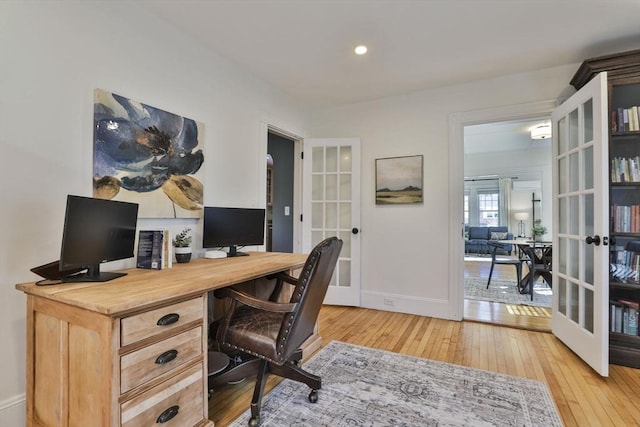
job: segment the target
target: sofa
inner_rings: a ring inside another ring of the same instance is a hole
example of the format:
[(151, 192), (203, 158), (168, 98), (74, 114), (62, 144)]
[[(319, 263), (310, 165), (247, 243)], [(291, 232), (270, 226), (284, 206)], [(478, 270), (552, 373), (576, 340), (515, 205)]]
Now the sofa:
[[(513, 240), (513, 233), (510, 233), (507, 226), (465, 226), (465, 253), (490, 254), (490, 247), (486, 244), (490, 240)], [(504, 244), (504, 250), (498, 250), (499, 253), (511, 255), (513, 250), (513, 244)]]

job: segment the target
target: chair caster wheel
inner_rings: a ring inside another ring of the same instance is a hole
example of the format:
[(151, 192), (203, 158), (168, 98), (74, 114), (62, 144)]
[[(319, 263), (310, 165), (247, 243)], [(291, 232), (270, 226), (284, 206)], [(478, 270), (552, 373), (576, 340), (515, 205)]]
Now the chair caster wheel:
[(250, 426), (248, 427), (257, 427), (259, 424), (259, 417), (252, 417), (249, 421), (248, 425)]
[(312, 390), (309, 395), (308, 398), (310, 403), (316, 403), (318, 400), (318, 391), (316, 390)]

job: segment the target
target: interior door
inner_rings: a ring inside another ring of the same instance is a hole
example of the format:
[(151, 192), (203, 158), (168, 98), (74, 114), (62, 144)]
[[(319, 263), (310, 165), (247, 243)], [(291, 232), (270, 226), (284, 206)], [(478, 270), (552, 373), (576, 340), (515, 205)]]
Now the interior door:
[(608, 208), (608, 175), (607, 80), (606, 73), (601, 73), (552, 113), (552, 119), (554, 128), (553, 151), (553, 195), (554, 199), (553, 216), (553, 303), (552, 332), (603, 377), (608, 375), (608, 250), (607, 241), (609, 217)]
[(325, 304), (360, 306), (360, 236), (359, 232), (360, 216), (360, 140), (356, 138), (343, 138), (339, 139), (304, 139), (303, 174), (303, 198), (302, 247), (304, 252), (308, 252), (318, 243), (327, 237), (336, 236), (343, 240), (343, 247), (325, 300)]

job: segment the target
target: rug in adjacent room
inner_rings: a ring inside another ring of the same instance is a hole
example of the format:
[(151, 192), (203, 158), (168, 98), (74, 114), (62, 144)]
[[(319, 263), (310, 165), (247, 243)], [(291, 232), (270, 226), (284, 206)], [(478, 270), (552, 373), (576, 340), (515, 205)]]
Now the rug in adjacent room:
[(520, 294), (517, 289), (515, 280), (492, 279), (489, 287), (487, 290), (487, 278), (467, 277), (465, 280), (465, 289), (464, 294), (465, 298), (470, 299), (495, 302), (510, 304), (517, 304), (544, 307), (551, 307), (553, 296), (552, 290), (545, 282), (541, 280), (534, 282), (533, 301), (529, 294)]
[[(374, 349), (333, 341), (304, 364), (305, 369), (322, 377), (322, 386), (317, 404), (308, 402), (309, 389), (306, 385), (289, 380), (282, 381), (264, 398), (261, 414), (261, 426), (279, 427), (324, 426), (330, 427), (349, 426), (516, 426), (563, 426), (545, 383), (532, 380)], [(251, 411), (247, 411), (233, 423), (231, 427), (246, 427)]]

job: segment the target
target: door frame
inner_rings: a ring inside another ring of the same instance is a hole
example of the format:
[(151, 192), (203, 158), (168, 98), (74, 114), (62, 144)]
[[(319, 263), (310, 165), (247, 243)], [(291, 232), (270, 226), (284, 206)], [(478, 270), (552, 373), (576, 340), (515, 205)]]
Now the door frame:
[(449, 294), (450, 320), (463, 320), (464, 310), (464, 218), (463, 214), (464, 184), (464, 126), (484, 123), (534, 118), (542, 116), (551, 116), (551, 112), (558, 106), (558, 101), (554, 99), (529, 103), (471, 111), (451, 113), (449, 119), (449, 210), (450, 217), (449, 232), (450, 255), (449, 260)]
[(302, 212), (302, 153), (302, 141), (307, 133), (302, 129), (296, 129), (292, 126), (285, 124), (279, 123), (272, 118), (264, 117), (260, 119), (260, 127), (261, 153), (257, 167), (262, 173), (258, 174), (260, 181), (258, 185), (259, 190), (258, 197), (263, 202), (266, 208), (266, 187), (267, 165), (266, 159), (268, 148), (268, 134), (271, 133), (284, 137), (293, 141), (294, 145), (294, 154), (295, 158), (293, 175), (294, 179), (292, 215), (294, 216), (293, 227), (293, 243), (292, 248), (294, 253), (301, 253), (302, 249), (302, 225), (299, 219)]

